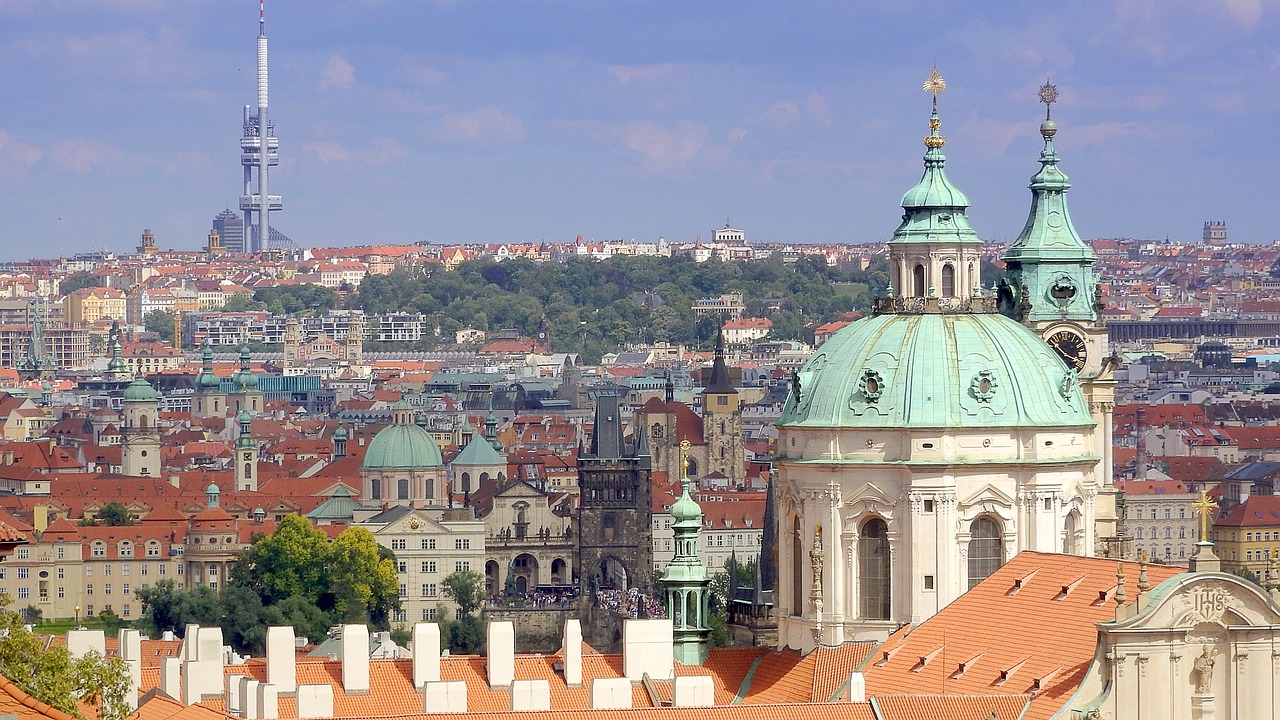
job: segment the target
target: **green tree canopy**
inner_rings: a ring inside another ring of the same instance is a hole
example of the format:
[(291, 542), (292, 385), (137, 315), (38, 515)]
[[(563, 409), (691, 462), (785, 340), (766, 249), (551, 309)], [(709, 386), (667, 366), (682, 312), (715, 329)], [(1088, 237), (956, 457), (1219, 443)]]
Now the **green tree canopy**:
[(143, 324), (146, 330), (157, 334), (161, 340), (168, 343), (172, 343), (174, 339), (174, 314), (161, 310), (154, 310), (146, 314), (143, 319)]
[(49, 647), (36, 635), (25, 628), (21, 615), (7, 608), (11, 598), (0, 592), (0, 603), (6, 607), (0, 610), (0, 672), (37, 699), (70, 714), (80, 716), (79, 702), (83, 702), (98, 709), (102, 720), (123, 720), (130, 712), (125, 702), (129, 681), (124, 661), (119, 658), (105, 658), (95, 652), (74, 661), (65, 647)]
[(335, 600), (335, 614), (349, 622), (368, 620), (378, 626), (387, 626), (391, 610), (399, 607), (398, 580), (394, 559), (383, 556), (374, 536), (365, 528), (351, 527), (339, 534), (332, 546), (328, 565), (331, 571), (329, 579)]
[(135, 524), (135, 519), (132, 514), (122, 502), (118, 501), (112, 501), (103, 506), (95, 515), (95, 519), (99, 524), (109, 526), (128, 526)]
[(485, 599), (484, 579), (479, 573), (472, 571), (455, 571), (444, 578), (442, 582), (442, 590), (445, 596), (457, 603), (464, 616), (470, 616), (481, 607)]
[(59, 283), (59, 290), (63, 295), (67, 295), (79, 289), (87, 288), (100, 287), (99, 279), (92, 273), (88, 271), (77, 271), (69, 275)]
[(323, 596), (328, 594), (330, 571), (327, 565), (330, 555), (328, 539), (322, 531), (312, 526), (308, 519), (297, 514), (290, 514), (281, 520), (274, 532), (258, 540), (242, 553), (232, 570), (232, 583), (252, 588), (266, 604), (273, 604), (295, 595), (303, 597), (313, 604), (319, 604)]

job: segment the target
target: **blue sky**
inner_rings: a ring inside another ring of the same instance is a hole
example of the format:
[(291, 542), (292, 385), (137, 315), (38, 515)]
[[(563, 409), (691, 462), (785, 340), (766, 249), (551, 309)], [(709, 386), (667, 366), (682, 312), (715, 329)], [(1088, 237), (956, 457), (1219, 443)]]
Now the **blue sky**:
[[(305, 246), (408, 242), (571, 241), (578, 233), (590, 239), (691, 240), (730, 220), (753, 240), (771, 242), (867, 242), (887, 238), (897, 224), (900, 197), (919, 177), (930, 99), (920, 86), (935, 63), (949, 83), (940, 105), (951, 179), (972, 199), (971, 220), (982, 236), (1010, 239), (1022, 228), (1039, 150), (1037, 87), (1049, 77), (1062, 93), (1053, 113), (1076, 226), (1085, 237), (1198, 238), (1204, 220), (1226, 220), (1233, 240), (1270, 242), (1280, 237), (1269, 214), (1280, 58), (1279, 0), (1124, 0), (1109, 2), (720, 1), (268, 0), (266, 11), (271, 50), (271, 112), (282, 145), (271, 187), (286, 203), (272, 224)], [(242, 0), (0, 0), (0, 98), (0, 259), (72, 253), (98, 247), (127, 250), (149, 226), (162, 247), (199, 248), (217, 211), (234, 204), (242, 182), (237, 153), (242, 105), (253, 102), (257, 2)]]

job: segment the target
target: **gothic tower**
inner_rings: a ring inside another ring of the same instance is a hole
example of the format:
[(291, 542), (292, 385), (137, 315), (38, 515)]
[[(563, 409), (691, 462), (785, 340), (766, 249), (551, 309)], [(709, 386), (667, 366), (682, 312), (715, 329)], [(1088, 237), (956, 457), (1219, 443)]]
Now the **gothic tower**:
[(129, 476), (159, 477), (161, 473), (160, 434), (157, 426), (159, 395), (140, 374), (124, 391), (123, 400), (124, 404), (122, 436), (122, 474)]
[(1084, 534), (1095, 535), (1097, 554), (1111, 556), (1120, 553), (1112, 471), (1111, 433), (1114, 402), (1114, 368), (1105, 325), (1101, 320), (1100, 284), (1092, 269), (1097, 255), (1081, 238), (1073, 226), (1065, 196), (1070, 187), (1067, 176), (1060, 170), (1053, 141), (1058, 129), (1050, 114), (1058, 93), (1053, 85), (1045, 84), (1039, 91), (1040, 100), (1046, 104), (1046, 118), (1039, 128), (1044, 144), (1039, 160), (1041, 168), (1031, 179), (1032, 204), (1024, 229), (1003, 257), (1011, 277), (1001, 289), (1001, 310), (1038, 333), (1076, 374), (1096, 423), (1095, 442), (1103, 450), (1098, 472), (1105, 482), (1098, 495), (1095, 527), (1064, 530), (1061, 552), (1083, 554), (1085, 546)]
[(353, 311), (349, 317), (348, 330), (344, 345), (345, 353), (345, 359), (352, 365), (363, 365), (363, 342), (365, 338), (364, 316)]
[(299, 360), (301, 341), (301, 335), (298, 320), (290, 316), (286, 321), (284, 336), (284, 375), (302, 374), (303, 370), (300, 366)]
[(653, 568), (651, 522), (650, 457), (626, 450), (617, 392), (605, 390), (597, 397), (594, 426), (589, 450), (579, 460), (580, 507), (578, 525), (579, 553), (576, 566), (580, 569), (581, 594), (590, 599), (596, 589), (625, 590), (634, 586), (647, 593)]
[(235, 488), (244, 491), (258, 491), (258, 442), (252, 437), (251, 428), (252, 417), (247, 410), (242, 410), (237, 417), (240, 431), (235, 443)]
[(713, 365), (702, 395), (702, 413), (703, 433), (706, 446), (703, 474), (718, 472), (727, 477), (731, 486), (736, 486), (745, 480), (744, 451), (741, 424), (741, 412), (739, 392), (730, 379), (724, 353), (723, 330), (717, 333)]

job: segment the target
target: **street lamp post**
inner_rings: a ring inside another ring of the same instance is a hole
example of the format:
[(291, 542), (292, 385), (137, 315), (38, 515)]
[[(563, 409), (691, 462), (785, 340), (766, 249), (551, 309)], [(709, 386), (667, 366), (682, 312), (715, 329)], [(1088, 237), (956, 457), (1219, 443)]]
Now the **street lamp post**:
[(79, 616), (81, 609), (80, 605), (76, 605), (74, 609), (75, 613), (75, 625), (78, 630), (79, 627)]

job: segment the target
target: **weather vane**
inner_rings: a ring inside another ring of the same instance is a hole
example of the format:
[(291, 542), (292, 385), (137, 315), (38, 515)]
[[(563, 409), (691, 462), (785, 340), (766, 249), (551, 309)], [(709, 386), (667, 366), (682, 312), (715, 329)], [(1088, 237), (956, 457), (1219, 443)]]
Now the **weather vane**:
[(1055, 86), (1046, 81), (1044, 85), (1039, 88), (1038, 94), (1040, 101), (1046, 104), (1046, 119), (1050, 119), (1051, 106), (1058, 98), (1059, 94)]
[(933, 103), (935, 112), (937, 108), (937, 96), (946, 90), (946, 84), (935, 65), (929, 77), (923, 84), (923, 89), (933, 95)]

